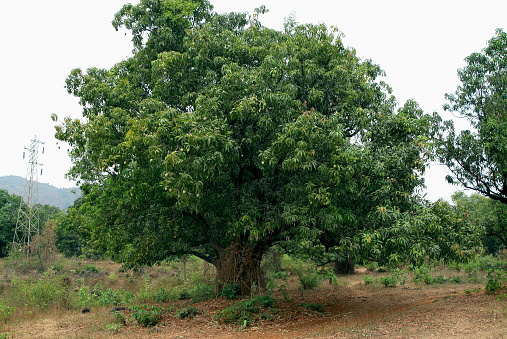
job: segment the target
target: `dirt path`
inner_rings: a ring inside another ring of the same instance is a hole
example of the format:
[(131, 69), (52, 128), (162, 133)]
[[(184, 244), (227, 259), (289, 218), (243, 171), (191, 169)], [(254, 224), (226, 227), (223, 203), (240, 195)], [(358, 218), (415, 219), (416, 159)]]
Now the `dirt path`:
[(253, 331), (229, 334), (226, 338), (356, 338), (369, 337), (404, 338), (507, 338), (507, 307), (494, 296), (483, 294), (466, 295), (465, 290), (474, 289), (478, 286), (455, 288), (444, 287), (417, 289), (381, 289), (369, 291), (363, 290), (352, 290), (356, 294), (340, 300), (327, 296), (329, 316), (283, 325), (275, 329)]

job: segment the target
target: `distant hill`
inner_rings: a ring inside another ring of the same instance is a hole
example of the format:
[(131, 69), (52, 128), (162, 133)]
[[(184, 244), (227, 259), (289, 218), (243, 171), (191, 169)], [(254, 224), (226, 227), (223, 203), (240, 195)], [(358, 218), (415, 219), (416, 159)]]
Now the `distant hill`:
[[(38, 183), (38, 203), (43, 205), (47, 204), (53, 206), (59, 207), (61, 209), (65, 209), (74, 204), (74, 202), (81, 194), (79, 188), (60, 188), (44, 183)], [(6, 190), (11, 194), (15, 194), (23, 197), (26, 179), (18, 176), (0, 176), (0, 189)]]

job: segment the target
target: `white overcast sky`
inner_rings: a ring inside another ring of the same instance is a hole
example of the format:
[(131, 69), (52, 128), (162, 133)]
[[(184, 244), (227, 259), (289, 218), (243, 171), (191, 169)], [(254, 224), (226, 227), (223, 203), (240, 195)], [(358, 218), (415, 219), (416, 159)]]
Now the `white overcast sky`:
[[(73, 68), (103, 67), (108, 68), (131, 54), (132, 46), (127, 32), (123, 28), (117, 33), (111, 24), (114, 14), (128, 1), (116, 0), (25, 0), (3, 2), (0, 11), (0, 31), (3, 32), (0, 51), (0, 175), (26, 175), (28, 162), (21, 157), (25, 148), (35, 136), (45, 142), (45, 154), (38, 157), (44, 171), (38, 180), (60, 187), (69, 187), (74, 185), (63, 177), (71, 165), (66, 152), (66, 145), (57, 145), (54, 136), (54, 125), (49, 115), (78, 117), (81, 110), (75, 98), (66, 93), (64, 80)], [(456, 74), (457, 69), (465, 66), (464, 57), (482, 50), (497, 28), (507, 28), (507, 1), (503, 0), (431, 0), (421, 1), (399, 0), (327, 1), (235, 0), (211, 1), (217, 12), (244, 11), (252, 12), (254, 8), (264, 5), (271, 11), (260, 18), (264, 25), (276, 29), (282, 29), (284, 18), (293, 13), (299, 23), (324, 23), (338, 27), (345, 35), (344, 44), (354, 48), (362, 59), (371, 59), (387, 72), (386, 82), (392, 87), (400, 105), (410, 98), (414, 98), (427, 113), (438, 111), (446, 120), (453, 117), (440, 108), (445, 101), (444, 94), (454, 92), (459, 83)], [(433, 163), (427, 175), (427, 198), (434, 201), (440, 197), (447, 199), (458, 187), (445, 184), (446, 169)]]

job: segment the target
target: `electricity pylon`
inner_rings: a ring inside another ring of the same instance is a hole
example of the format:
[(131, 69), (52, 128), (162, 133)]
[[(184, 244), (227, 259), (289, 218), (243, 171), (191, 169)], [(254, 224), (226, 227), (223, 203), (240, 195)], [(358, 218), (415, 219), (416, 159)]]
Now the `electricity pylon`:
[[(38, 163), (39, 144), (45, 144), (36, 138), (31, 140), (30, 148), (25, 148), (29, 153), (29, 155), (25, 186), (24, 187), (24, 193), (20, 203), (13, 242), (13, 249), (20, 251), (23, 249), (28, 256), (30, 250), (30, 245), (35, 235), (39, 234), (41, 229), (40, 224), (39, 212), (37, 207), (38, 199), (38, 166), (43, 164)], [(25, 158), (25, 152), (23, 152), (23, 158)], [(44, 152), (44, 148), (42, 148), (42, 155)]]

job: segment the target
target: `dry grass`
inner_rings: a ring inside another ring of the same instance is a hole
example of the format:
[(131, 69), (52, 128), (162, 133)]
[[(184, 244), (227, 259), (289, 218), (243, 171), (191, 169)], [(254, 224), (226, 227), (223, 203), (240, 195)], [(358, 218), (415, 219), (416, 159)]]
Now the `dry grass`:
[[(392, 276), (390, 272), (382, 273), (372, 272), (362, 269), (355, 275), (342, 276), (332, 285), (326, 279), (316, 290), (301, 290), (298, 276), (290, 276), (284, 280), (278, 280), (278, 286), (284, 285), (284, 291), (275, 289), (273, 296), (276, 300), (276, 310), (265, 309), (266, 319), (258, 319), (248, 327), (242, 330), (238, 324), (220, 324), (214, 317), (220, 311), (233, 304), (236, 300), (213, 299), (194, 303), (190, 300), (176, 300), (175, 293), (181, 290), (181, 285), (185, 280), (190, 288), (198, 283), (213, 284), (213, 269), (200, 261), (192, 259), (185, 262), (174, 262), (147, 269), (140, 273), (122, 270), (119, 264), (108, 261), (87, 261), (59, 258), (59, 272), (47, 271), (43, 274), (30, 272), (19, 275), (1, 262), (3, 274), (0, 278), (0, 300), (8, 303), (11, 292), (10, 284), (17, 278), (27, 279), (32, 278), (48, 279), (63, 275), (67, 277), (69, 294), (77, 296), (80, 288), (86, 286), (90, 292), (95, 288), (131, 291), (134, 299), (123, 306), (149, 304), (166, 310), (160, 323), (155, 328), (146, 328), (136, 325), (132, 318), (132, 311), (127, 310), (120, 312), (126, 320), (123, 324), (110, 311), (114, 304), (99, 305), (96, 300), (89, 305), (91, 312), (81, 314), (82, 305), (77, 298), (71, 303), (56, 303), (46, 309), (19, 305), (10, 317), (0, 324), (0, 333), (13, 338), (116, 338), (120, 337), (137, 338), (163, 338), (179, 336), (189, 338), (207, 337), (228, 338), (297, 338), (310, 337), (349, 338), (363, 336), (394, 337), (424, 337), (421, 333), (428, 336), (446, 337), (460, 332), (464, 338), (473, 333), (477, 337), (493, 337), (502, 333), (507, 317), (507, 307), (494, 296), (483, 294), (484, 282), (455, 284), (449, 283), (428, 285), (423, 282), (413, 283), (413, 274), (407, 274), (407, 282), (403, 287), (385, 288), (379, 283), (368, 285), (364, 284), (364, 277), (369, 276), (375, 279)], [(469, 274), (463, 270), (459, 272), (446, 267), (428, 271), (433, 276), (444, 276), (449, 279), (458, 275), (466, 279)], [(176, 316), (176, 312), (189, 306), (199, 309), (199, 315), (181, 320)], [(164, 302), (153, 301), (154, 292), (161, 288), (172, 293), (171, 299)], [(324, 306), (324, 314), (302, 305), (316, 304)], [(466, 324), (459, 318), (472, 319), (473, 325)]]

